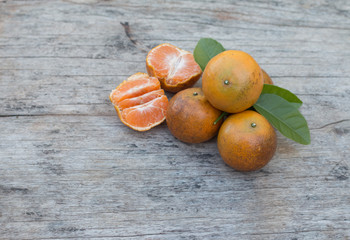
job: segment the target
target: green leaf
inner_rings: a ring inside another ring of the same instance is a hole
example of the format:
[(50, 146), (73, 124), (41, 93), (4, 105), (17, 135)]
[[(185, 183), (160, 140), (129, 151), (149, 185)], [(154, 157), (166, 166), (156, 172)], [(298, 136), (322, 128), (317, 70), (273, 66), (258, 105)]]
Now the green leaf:
[(226, 112), (222, 112), (220, 116), (215, 120), (213, 124), (216, 125), (220, 120), (230, 114)]
[(276, 85), (264, 84), (263, 91), (262, 89), (262, 94), (268, 93), (269, 94), (274, 94), (279, 96), (283, 98), (289, 102), (294, 106), (297, 108), (298, 108), (302, 105), (302, 101), (294, 94), (288, 90), (277, 86)]
[(307, 145), (311, 142), (310, 138), (310, 134), (307, 122), (303, 116), (298, 110), (298, 109), (289, 102), (283, 98), (277, 95), (273, 94), (263, 93), (260, 97), (257, 102), (253, 105), (256, 110), (261, 114), (277, 129), (285, 136), (299, 143)]
[(198, 42), (194, 50), (194, 56), (195, 60), (199, 65), (201, 68), (203, 72), (205, 68), (210, 59), (222, 52), (226, 50), (224, 48), (221, 44), (215, 40), (210, 38), (203, 38), (198, 41)]

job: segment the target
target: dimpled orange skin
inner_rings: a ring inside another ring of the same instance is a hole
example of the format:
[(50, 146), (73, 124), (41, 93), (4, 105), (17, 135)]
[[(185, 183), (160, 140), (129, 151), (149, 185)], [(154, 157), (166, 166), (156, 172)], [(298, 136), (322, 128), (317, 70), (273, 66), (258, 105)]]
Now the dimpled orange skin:
[(263, 76), (263, 80), (264, 84), (269, 84), (273, 85), (274, 84), (272, 80), (268, 74), (262, 69)]
[[(261, 115), (254, 111), (249, 110), (229, 116), (224, 122), (219, 131), (217, 141), (219, 152), (226, 164), (239, 171), (245, 172), (258, 170), (265, 166), (272, 158), (276, 150), (277, 142), (275, 130), (267, 120)], [(256, 123), (256, 127), (252, 127), (252, 123)]]
[(242, 51), (234, 50), (229, 50), (221, 53), (212, 58), (208, 63), (204, 71), (202, 78), (202, 85), (203, 91), (208, 100), (212, 105), (220, 110), (230, 113), (235, 113), (243, 111), (252, 106), (258, 99), (261, 93), (263, 86), (262, 70), (257, 63), (249, 54)]
[(171, 133), (179, 140), (188, 143), (198, 143), (207, 141), (216, 136), (223, 120), (214, 125), (215, 120), (221, 115), (221, 111), (214, 108), (206, 99), (201, 89), (202, 88), (190, 88), (181, 91), (174, 95), (169, 102), (168, 109), (166, 115), (166, 123)]

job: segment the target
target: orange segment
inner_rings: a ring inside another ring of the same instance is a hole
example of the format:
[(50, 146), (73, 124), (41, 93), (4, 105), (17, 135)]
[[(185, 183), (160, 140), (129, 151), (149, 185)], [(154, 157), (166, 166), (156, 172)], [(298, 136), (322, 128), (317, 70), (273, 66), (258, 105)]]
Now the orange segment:
[(177, 92), (186, 88), (193, 86), (200, 77), (202, 73), (201, 69), (194, 59), (192, 53), (185, 51), (174, 46), (170, 44), (165, 43), (158, 46), (152, 49), (148, 54), (146, 60), (146, 65), (148, 73), (152, 76), (156, 77), (161, 82), (162, 88), (168, 91), (173, 92)]
[(125, 99), (139, 96), (151, 91), (155, 90), (160, 89), (160, 84), (158, 80), (156, 78), (152, 77), (145, 77), (144, 75), (136, 74), (139, 76), (133, 76), (119, 85), (115, 90), (113, 90), (110, 96), (112, 103), (116, 105), (119, 102)]
[(120, 84), (117, 88), (112, 91), (109, 97), (115, 108), (121, 121), (126, 125), (135, 130), (140, 131), (146, 131), (161, 123), (165, 120), (165, 114), (168, 104), (168, 99), (164, 94), (164, 90), (160, 89), (160, 83), (156, 78), (150, 77), (144, 73), (138, 73), (131, 76), (125, 81)]
[(128, 77), (127, 80), (131, 80), (130, 81), (132, 80), (144, 78), (149, 78), (149, 75), (145, 73), (139, 72), (137, 73), (136, 73)]
[(167, 96), (163, 95), (156, 98), (144, 104), (128, 108), (123, 111), (122, 112), (121, 116), (124, 123), (136, 130), (141, 131), (147, 130), (159, 124), (165, 120), (166, 109), (168, 105), (168, 101)]
[(117, 105), (121, 110), (127, 108), (133, 107), (134, 106), (143, 104), (152, 100), (165, 94), (163, 89), (158, 89), (160, 90), (156, 90), (143, 94), (143, 95), (131, 98), (128, 98), (123, 100), (118, 103), (117, 104)]
[[(169, 84), (175, 85), (177, 83), (181, 82), (185, 79), (190, 79), (195, 74), (194, 71), (197, 67), (199, 67), (197, 63), (196, 63), (192, 54), (183, 54), (185, 55), (180, 55), (178, 64), (176, 66), (173, 71), (175, 72), (170, 72), (168, 79)], [(201, 72), (200, 68), (199, 69)]]
[(172, 46), (164, 44), (162, 44), (155, 48), (150, 51), (147, 57), (147, 64), (153, 67), (154, 69), (154, 73), (157, 78), (167, 78), (170, 70), (171, 70), (173, 64), (174, 66), (180, 54), (180, 51), (176, 48)]

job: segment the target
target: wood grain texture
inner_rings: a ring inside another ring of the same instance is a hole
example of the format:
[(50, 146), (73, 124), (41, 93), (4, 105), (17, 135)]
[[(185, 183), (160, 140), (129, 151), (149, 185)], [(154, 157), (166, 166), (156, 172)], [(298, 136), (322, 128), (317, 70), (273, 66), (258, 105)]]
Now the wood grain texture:
[[(0, 4), (0, 239), (294, 239), (350, 239), (350, 40), (350, 2), (345, 0), (329, 1), (284, 1), (280, 0), (266, 1), (148, 1), (68, 0), (64, 1), (2, 0)], [(220, 158), (214, 139), (206, 143), (190, 145), (177, 141), (163, 124), (147, 132), (141, 133), (129, 129), (120, 122), (108, 99), (109, 92), (130, 75), (138, 71), (145, 72), (145, 57), (151, 48), (161, 43), (168, 42), (192, 52), (200, 37), (214, 37), (228, 49), (239, 49), (250, 53), (270, 75), (275, 83), (296, 93), (304, 103), (301, 110), (310, 125), (312, 144), (307, 146), (297, 144), (278, 133), (278, 148), (273, 160), (262, 170), (252, 173), (239, 173), (226, 166)]]

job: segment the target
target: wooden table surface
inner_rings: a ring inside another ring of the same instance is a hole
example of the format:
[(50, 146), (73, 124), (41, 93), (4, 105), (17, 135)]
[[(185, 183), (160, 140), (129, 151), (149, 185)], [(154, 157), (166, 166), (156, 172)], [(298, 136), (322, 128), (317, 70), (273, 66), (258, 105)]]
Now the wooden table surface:
[[(350, 1), (279, 0), (267, 1), (149, 1), (68, 0), (64, 1), (14, 0), (0, 0), (0, 239), (281, 239), (350, 239)], [(145, 72), (145, 58), (151, 47), (167, 42), (192, 52), (201, 37), (212, 37), (219, 41), (228, 49), (238, 49), (250, 53), (271, 76), (275, 83), (296, 93), (304, 103), (301, 110), (308, 122), (311, 132), (311, 145), (300, 145), (278, 134), (278, 149), (272, 161), (262, 170), (251, 173), (239, 173), (225, 165), (219, 155), (215, 139), (201, 144), (185, 144), (175, 139), (170, 133), (165, 123), (149, 131), (141, 133), (129, 129), (120, 122), (108, 98), (110, 91), (134, 72)]]

